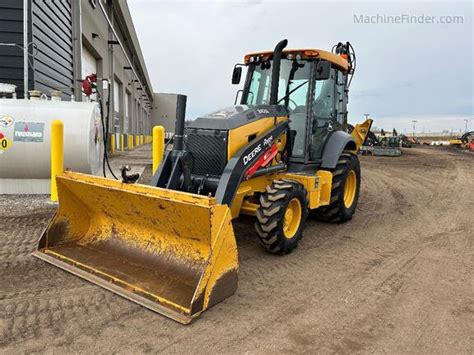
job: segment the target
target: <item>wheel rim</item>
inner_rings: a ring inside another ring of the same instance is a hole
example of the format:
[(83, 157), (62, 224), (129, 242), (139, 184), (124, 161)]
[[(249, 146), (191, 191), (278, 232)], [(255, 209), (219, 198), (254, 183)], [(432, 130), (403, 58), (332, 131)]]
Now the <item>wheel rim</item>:
[(301, 222), (302, 210), (301, 204), (298, 198), (293, 198), (289, 203), (286, 209), (284, 217), (283, 233), (286, 238), (289, 239), (293, 238), (298, 230)]
[(346, 208), (349, 208), (353, 203), (355, 198), (357, 185), (357, 178), (356, 174), (354, 170), (350, 170), (346, 178), (344, 189), (344, 204)]

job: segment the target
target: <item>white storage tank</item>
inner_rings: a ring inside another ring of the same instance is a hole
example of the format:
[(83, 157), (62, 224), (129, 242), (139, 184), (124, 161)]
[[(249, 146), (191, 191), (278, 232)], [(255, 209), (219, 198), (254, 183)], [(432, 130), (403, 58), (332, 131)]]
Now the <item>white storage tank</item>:
[(16, 194), (20, 193), (45, 194), (50, 193), (51, 133), (51, 122), (57, 118), (64, 123), (64, 165), (65, 169), (96, 175), (100, 175), (102, 171), (103, 151), (103, 138), (99, 107), (97, 103), (47, 100), (0, 99), (0, 194)]

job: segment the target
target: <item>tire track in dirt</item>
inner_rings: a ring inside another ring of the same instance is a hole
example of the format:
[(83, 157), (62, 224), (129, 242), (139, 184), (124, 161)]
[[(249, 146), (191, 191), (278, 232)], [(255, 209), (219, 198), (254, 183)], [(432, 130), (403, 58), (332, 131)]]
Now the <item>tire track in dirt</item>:
[[(397, 275), (409, 272), (415, 265), (415, 261), (420, 252), (432, 243), (431, 238), (421, 239), (416, 241), (418, 248), (412, 248), (404, 253), (403, 252), (407, 244), (411, 244), (414, 241), (402, 240), (395, 245), (393, 251), (386, 252), (380, 259), (372, 259), (367, 263), (374, 267), (385, 269), (383, 273), (373, 283), (372, 289), (392, 296), (398, 292), (403, 285), (402, 279)], [(259, 286), (257, 291), (266, 290), (267, 294), (273, 292), (270, 283), (279, 280), (287, 274), (294, 275), (294, 268), (298, 269), (302, 265), (296, 261), (292, 260), (291, 267), (285, 266), (281, 266), (277, 267), (267, 260), (261, 260), (263, 267), (259, 265), (258, 270), (254, 274), (242, 275), (246, 277), (256, 277), (258, 281), (264, 282), (251, 283), (251, 289), (255, 291), (255, 286)], [(345, 287), (358, 288), (371, 288), (368, 285), (363, 273), (355, 275), (351, 275), (348, 279), (344, 280)], [(315, 304), (324, 303), (326, 309), (337, 306), (338, 300), (333, 303), (327, 301), (334, 293), (335, 288), (331, 289), (325, 289), (327, 296), (313, 297), (313, 300), (316, 299)], [(279, 324), (278, 320), (283, 320), (288, 322), (291, 316), (286, 312), (281, 315), (275, 316), (275, 313), (270, 311), (268, 318), (265, 317), (262, 323), (266, 324)], [(245, 332), (242, 336), (231, 341), (238, 344), (242, 342), (250, 336), (255, 336), (255, 329), (249, 329), (249, 332)], [(307, 255), (300, 255), (301, 259), (306, 260), (306, 264), (309, 268), (313, 265), (307, 263)], [(186, 337), (176, 340), (176, 344), (186, 342)], [(266, 279), (257, 277), (262, 275), (274, 275)], [(384, 262), (383, 259), (397, 258), (392, 262)], [(307, 293), (304, 297), (299, 300), (308, 303), (307, 298)], [(386, 182), (386, 186), (393, 184), (393, 178)], [(273, 336), (273, 338), (278, 338), (275, 333), (269, 332), (268, 336)], [(292, 280), (298, 285), (300, 280), (293, 277)], [(260, 312), (264, 311), (261, 304), (257, 304)], [(357, 254), (355, 258), (360, 258), (362, 253), (352, 253)], [(302, 244), (301, 249), (307, 250), (307, 246)], [(198, 344), (206, 349), (206, 343)], [(293, 298), (294, 303), (298, 303), (299, 299)], [(375, 253), (381, 250), (386, 249), (381, 246)], [(159, 350), (170, 350), (167, 346)], [(386, 194), (393, 197), (393, 193), (390, 192)], [(279, 272), (282, 268), (285, 272), (283, 273)], [(234, 350), (239, 350), (238, 345)], [(319, 260), (323, 263), (327, 260)], [(317, 292), (312, 296), (318, 296)], [(215, 350), (211, 344), (210, 348)], [(321, 249), (321, 253), (326, 252)], [(358, 282), (353, 281), (358, 278)], [(291, 313), (295, 310), (291, 308)], [(303, 242), (307, 241), (306, 237)], [(334, 247), (333, 243), (330, 247)]]
[(27, 215), (2, 217), (2, 229), (0, 232), (0, 240), (2, 241), (0, 244), (0, 265), (5, 266), (4, 263), (13, 261), (19, 257), (28, 255), (33, 251), (40, 236), (52, 215), (52, 212), (48, 211), (41, 211), (39, 212)]
[[(27, 256), (20, 247), (18, 256), (10, 255), (8, 261), (0, 261), (0, 265), (7, 265), (8, 280), (18, 279), (17, 284), (1, 291), (0, 306), (4, 351), (12, 350), (70, 352), (84, 351), (105, 352), (164, 352), (168, 353), (205, 352), (312, 352), (316, 349), (321, 352), (421, 352), (429, 343), (434, 353), (447, 348), (444, 338), (437, 335), (437, 323), (457, 331), (448, 335), (455, 343), (450, 350), (467, 353), (468, 312), (474, 307), (466, 298), (466, 281), (472, 273), (472, 241), (467, 235), (474, 232), (465, 212), (472, 200), (465, 192), (472, 184), (473, 160), (444, 152), (427, 149), (412, 149), (400, 158), (388, 159), (362, 158), (363, 179), (361, 197), (357, 212), (352, 221), (343, 225), (331, 225), (309, 220), (300, 246), (292, 255), (277, 257), (263, 253), (255, 239), (252, 218), (243, 218), (234, 223), (239, 250), (240, 272), (238, 293), (207, 311), (195, 324), (183, 327), (64, 272)], [(24, 242), (18, 241), (19, 246), (35, 246), (37, 226), (30, 225)], [(448, 282), (441, 290), (435, 289), (439, 282)], [(440, 273), (447, 281), (436, 279)], [(435, 318), (440, 313), (446, 318)]]

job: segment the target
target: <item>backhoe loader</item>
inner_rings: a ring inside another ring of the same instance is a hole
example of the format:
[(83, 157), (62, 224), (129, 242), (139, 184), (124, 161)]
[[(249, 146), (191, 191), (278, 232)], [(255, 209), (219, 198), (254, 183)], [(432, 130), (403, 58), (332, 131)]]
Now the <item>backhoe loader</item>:
[(71, 172), (57, 176), (59, 207), (40, 239), (35, 256), (184, 324), (189, 323), (205, 310), (233, 294), (237, 287), (238, 258), (232, 220), (242, 214), (256, 216), (256, 236), (261, 246), (269, 253), (286, 254), (296, 248), (302, 236), (307, 215), (324, 221), (337, 223), (349, 221), (355, 212), (359, 196), (361, 176), (357, 153), (371, 125), (371, 119), (355, 126), (351, 134), (346, 132), (348, 91), (355, 65), (355, 56), (350, 43), (338, 43), (331, 52), (317, 49), (285, 50), (287, 39), (277, 44), (274, 50), (249, 54), (244, 57), (244, 63), (235, 65), (232, 77), (233, 84), (239, 84), (243, 67), (247, 68), (245, 84), (237, 94), (241, 102), (193, 120), (185, 127), (185, 96), (179, 98), (173, 149), (168, 151), (148, 186), (123, 182)]

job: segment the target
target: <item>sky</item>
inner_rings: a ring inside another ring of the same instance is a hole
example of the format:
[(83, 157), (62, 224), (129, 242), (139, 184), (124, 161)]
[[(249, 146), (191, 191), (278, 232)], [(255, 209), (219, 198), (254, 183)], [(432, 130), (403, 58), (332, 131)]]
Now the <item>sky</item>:
[[(355, 123), (363, 120), (365, 113), (370, 113), (376, 127), (387, 129), (395, 128), (400, 132), (411, 132), (414, 119), (417, 132), (464, 131), (467, 118), (468, 130), (474, 130), (473, 6), (471, 1), (418, 2), (410, 1), (387, 2), (381, 1), (331, 1), (193, 1), (127, 0), (153, 87), (154, 92), (180, 93), (188, 96), (187, 119), (193, 119), (207, 113), (233, 104), (237, 90), (243, 87), (230, 84), (233, 65), (242, 62), (244, 54), (255, 51), (272, 49), (279, 40), (288, 38), (288, 48), (317, 48), (329, 50), (338, 42), (350, 41), (355, 48), (357, 59), (357, 66), (349, 95), (349, 122)], [(360, 16), (368, 23), (358, 23)]]

